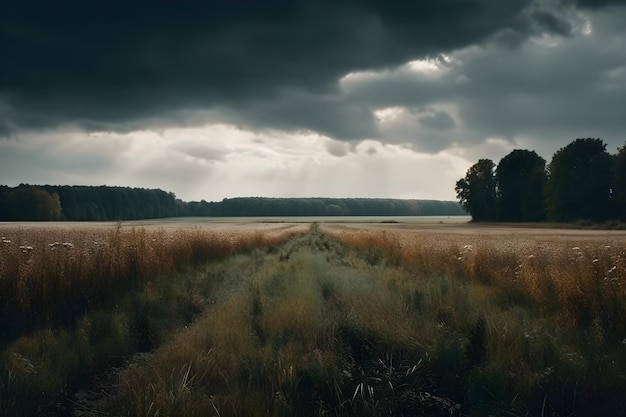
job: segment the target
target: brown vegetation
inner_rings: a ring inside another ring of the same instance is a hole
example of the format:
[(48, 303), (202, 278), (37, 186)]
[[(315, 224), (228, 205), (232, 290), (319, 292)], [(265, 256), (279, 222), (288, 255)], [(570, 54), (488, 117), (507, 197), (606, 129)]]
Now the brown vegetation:
[(568, 236), (558, 231), (556, 236), (545, 233), (539, 235), (502, 233), (494, 234), (480, 233), (480, 227), (473, 229), (479, 233), (466, 235), (434, 233), (425, 230), (409, 233), (405, 230), (357, 230), (327, 225), (324, 229), (328, 235), (349, 246), (359, 249), (372, 259), (381, 258), (415, 272), (455, 277), (463, 281), (467, 280), (496, 287), (505, 297), (533, 305), (548, 317), (557, 319), (561, 324), (574, 328), (585, 328), (592, 323), (608, 338), (626, 334), (626, 241), (622, 235), (599, 237), (599, 233)]
[[(0, 327), (3, 340), (20, 333), (44, 326), (68, 325), (74, 317), (124, 289), (134, 285), (143, 285), (159, 274), (173, 273), (191, 265), (223, 258), (259, 247), (273, 245), (285, 241), (293, 231), (264, 233), (250, 230), (236, 232), (230, 231), (213, 232), (199, 229), (162, 230), (147, 230), (143, 228), (123, 228), (119, 223), (115, 228), (86, 230), (74, 229), (59, 230), (53, 229), (13, 228), (1, 228), (0, 255)], [(304, 229), (296, 230), (292, 233), (302, 233)]]
[[(212, 234), (206, 231), (108, 230), (105, 235), (151, 252), (159, 239), (172, 245), (150, 258), (160, 266), (152, 270), (149, 261), (125, 276), (135, 284), (75, 316), (72, 326), (46, 327), (8, 343), (0, 356), (7, 372), (0, 377), (0, 411), (7, 415), (13, 404), (41, 404), (41, 391), (56, 392), (63, 386), (73, 407), (80, 403), (86, 415), (293, 416), (465, 415), (552, 416), (620, 415), (626, 412), (626, 402), (621, 394), (626, 385), (626, 301), (622, 282), (626, 277), (626, 247), (622, 236), (607, 237), (493, 232), (457, 233), (445, 228), (410, 230), (401, 225), (354, 227), (327, 223), (318, 228), (315, 224), (308, 235), (283, 242), (296, 230), (273, 229), (274, 234)], [(72, 392), (72, 382), (87, 370), (104, 366), (116, 369), (101, 388), (91, 387), (99, 395), (96, 402), (80, 402)], [(122, 248), (115, 257), (100, 257), (107, 266), (115, 259), (129, 259)], [(35, 256), (27, 249), (16, 256)], [(169, 258), (166, 251), (176, 251), (178, 257)], [(104, 281), (106, 273), (93, 273)], [(229, 256), (245, 250), (248, 254)]]

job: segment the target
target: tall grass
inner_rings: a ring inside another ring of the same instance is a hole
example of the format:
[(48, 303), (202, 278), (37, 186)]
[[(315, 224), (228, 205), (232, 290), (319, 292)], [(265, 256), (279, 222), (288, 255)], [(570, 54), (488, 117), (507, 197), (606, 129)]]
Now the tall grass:
[(375, 263), (384, 260), (387, 265), (400, 265), (407, 270), (420, 273), (454, 277), (461, 282), (468, 281), (492, 286), (498, 289), (504, 302), (531, 305), (541, 311), (547, 317), (556, 319), (565, 326), (584, 329), (592, 327), (613, 340), (626, 336), (626, 244), (623, 240), (595, 239), (565, 241), (561, 238), (535, 239), (500, 235), (490, 236), (454, 235), (422, 233), (418, 235), (388, 231), (358, 231), (347, 232), (329, 227), (325, 231), (332, 237), (364, 254), (365, 258)]
[(109, 402), (107, 411), (112, 415), (149, 416), (161, 415), (238, 416), (378, 415), (386, 410), (396, 410), (402, 416), (408, 410), (426, 410), (426, 401), (402, 395), (417, 390), (424, 396), (430, 395), (431, 379), (422, 369), (422, 346), (413, 331), (413, 317), (387, 291), (377, 272), (356, 257), (350, 256), (350, 265), (342, 265), (347, 255), (331, 241), (313, 232), (307, 239), (287, 244), (276, 254), (265, 254), (247, 267), (237, 264), (228, 268), (238, 281), (225, 284), (218, 298), (193, 325), (181, 332), (155, 354), (147, 364), (132, 365), (120, 374), (116, 392)]
[(0, 337), (5, 341), (12, 337), (37, 328), (70, 324), (77, 315), (124, 289), (145, 284), (160, 274), (177, 272), (185, 267), (247, 251), (257, 247), (274, 245), (287, 239), (290, 234), (253, 232), (241, 233), (209, 232), (205, 230), (151, 231), (143, 229), (126, 229), (119, 225), (112, 229), (78, 230), (41, 230), (18, 228), (1, 230), (0, 258)]
[(60, 391), (80, 389), (81, 380), (105, 366), (117, 366), (129, 355), (137, 351), (150, 351), (168, 338), (170, 332), (191, 322), (211, 301), (212, 291), (222, 280), (221, 271), (189, 269), (194, 265), (212, 265), (217, 260), (279, 244), (304, 230), (260, 232), (213, 232), (200, 230), (156, 231), (123, 228), (119, 225), (113, 229), (64, 230), (3, 229), (0, 245), (0, 364), (0, 415), (28, 415), (51, 409), (63, 409), (64, 404), (45, 406), (45, 402), (63, 401), (67, 396)]
[[(501, 415), (506, 416), (581, 416), (626, 414), (626, 401), (621, 393), (626, 387), (626, 332), (624, 328), (624, 243), (619, 241), (459, 235), (349, 230), (329, 225), (318, 228), (315, 224), (308, 235), (288, 240), (280, 246), (223, 252), (225, 257), (206, 263), (204, 254), (194, 258), (188, 245), (181, 253), (185, 263), (172, 260), (167, 274), (156, 273), (151, 279), (127, 278), (141, 289), (101, 301), (73, 323), (73, 327), (39, 331), (10, 343), (1, 356), (7, 372), (0, 380), (0, 393), (8, 392), (0, 407), (37, 397), (37, 390), (58, 388), (68, 376), (56, 368), (90, 369), (96, 357), (122, 356), (123, 360), (110, 365), (116, 369), (90, 415), (159, 416), (170, 415), (209, 416), (415, 416)], [(138, 349), (150, 352), (139, 359), (129, 355)], [(266, 243), (258, 237), (246, 249)], [(192, 269), (183, 266), (199, 261)]]
[(421, 316), (423, 340), (441, 340), (436, 332), (450, 331), (459, 335), (460, 339), (435, 346), (435, 361), (440, 387), (463, 392), (467, 404), (473, 404), (476, 414), (491, 412), (498, 403), (503, 414), (517, 408), (518, 415), (619, 415), (626, 412), (626, 403), (619, 392), (626, 387), (626, 247), (623, 240), (562, 238), (489, 235), (480, 236), (433, 233), (414, 234), (388, 231), (354, 231), (328, 226), (324, 230), (340, 242), (357, 250), (366, 259), (385, 269), (395, 265), (405, 272), (390, 282), (407, 304)]

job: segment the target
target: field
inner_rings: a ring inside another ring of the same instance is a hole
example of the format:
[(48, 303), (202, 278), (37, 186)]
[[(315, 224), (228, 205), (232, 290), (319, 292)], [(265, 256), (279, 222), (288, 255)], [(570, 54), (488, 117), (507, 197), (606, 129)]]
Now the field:
[(298, 221), (180, 222), (176, 221), (105, 224), (0, 224), (0, 362), (0, 415), (167, 416), (483, 416), (581, 416), (626, 414), (626, 271), (626, 231), (479, 226), (442, 220), (435, 222), (323, 222)]

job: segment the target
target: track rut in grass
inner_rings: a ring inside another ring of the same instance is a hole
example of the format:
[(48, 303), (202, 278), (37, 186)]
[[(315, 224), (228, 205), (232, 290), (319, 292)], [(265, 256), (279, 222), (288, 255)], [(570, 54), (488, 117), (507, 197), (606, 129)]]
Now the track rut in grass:
[(99, 412), (114, 415), (258, 415), (260, 409), (265, 414), (280, 416), (355, 415), (427, 415), (458, 415), (458, 404), (433, 393), (433, 381), (423, 359), (423, 348), (411, 329), (412, 319), (397, 297), (385, 290), (380, 269), (319, 232), (317, 225), (313, 224), (308, 234), (273, 248), (260, 249), (200, 268), (209, 279), (220, 273), (220, 283), (210, 295), (205, 309), (194, 322), (176, 332), (143, 363), (132, 363), (120, 371), (105, 403), (98, 404)]
[[(566, 246), (547, 250), (535, 241), (514, 252), (508, 247), (518, 242), (510, 238), (505, 246), (493, 242), (467, 241), (467, 236), (425, 239), (423, 233), (412, 240), (399, 234), (363, 232), (359, 229), (336, 233), (325, 224), (323, 230), (332, 233), (348, 247), (320, 232), (318, 225), (313, 223), (307, 235), (293, 238), (286, 243), (213, 262), (193, 269), (194, 280), (206, 283), (195, 319), (176, 329), (142, 362), (132, 362), (118, 372), (98, 410), (106, 415), (177, 415), (300, 416), (517, 415), (622, 415), (626, 408), (622, 395), (626, 352), (618, 322), (614, 333), (604, 332), (599, 318), (579, 327), (570, 327), (536, 306), (532, 299), (518, 295), (524, 274), (536, 273), (537, 282), (554, 283), (549, 272), (573, 265), (579, 285), (586, 258), (597, 269), (604, 265), (617, 277), (623, 257), (618, 247), (583, 248)], [(561, 312), (570, 305), (553, 303), (554, 311)], [(602, 279), (603, 288), (615, 283)]]

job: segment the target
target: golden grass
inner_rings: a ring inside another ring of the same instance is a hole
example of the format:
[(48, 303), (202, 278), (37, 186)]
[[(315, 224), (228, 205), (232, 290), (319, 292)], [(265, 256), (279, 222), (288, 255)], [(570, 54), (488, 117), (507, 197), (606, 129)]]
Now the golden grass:
[(68, 325), (77, 315), (131, 285), (142, 285), (160, 274), (171, 274), (185, 267), (210, 260), (223, 258), (258, 247), (274, 245), (286, 241), (294, 231), (266, 233), (260, 232), (213, 232), (205, 230), (166, 230), (125, 229), (119, 225), (112, 229), (75, 230), (8, 228), (0, 230), (2, 235), (0, 245), (0, 328), (4, 329), (3, 339), (44, 326)]
[(325, 231), (340, 242), (364, 252), (366, 259), (383, 260), (388, 264), (399, 265), (408, 270), (426, 274), (454, 277), (461, 282), (466, 280), (493, 286), (499, 289), (503, 297), (533, 305), (549, 317), (557, 318), (559, 322), (572, 328), (594, 326), (608, 336), (626, 335), (626, 242), (622, 239), (570, 240), (503, 235), (450, 235), (435, 233), (406, 233), (390, 231), (347, 231), (326, 226)]
[(190, 267), (279, 244), (304, 230), (238, 231), (168, 230), (125, 229), (118, 226), (112, 229), (63, 230), (57, 229), (3, 229), (0, 244), (0, 329), (2, 344), (0, 352), (0, 415), (22, 415), (35, 413), (42, 401), (51, 401), (64, 389), (70, 389), (78, 378), (91, 371), (116, 363), (137, 350), (150, 350), (168, 338), (172, 329), (193, 320), (209, 302), (213, 288), (221, 282), (220, 271), (195, 271)]
[[(619, 415), (626, 412), (626, 402), (621, 394), (626, 387), (626, 318), (623, 287), (625, 248), (623, 241), (496, 235), (479, 235), (353, 230), (327, 225), (282, 245), (235, 255), (243, 249), (228, 249), (218, 261), (206, 263), (202, 250), (186, 247), (179, 252), (187, 264), (200, 262), (189, 270), (182, 261), (171, 260), (171, 273), (137, 281), (139, 287), (116, 305), (103, 302), (75, 322), (74, 329), (43, 330), (14, 342), (1, 356), (10, 374), (0, 381), (0, 388), (12, 393), (12, 401), (22, 401), (31, 388), (45, 386), (47, 372), (50, 389), (63, 383), (61, 367), (79, 370), (93, 366), (95, 356), (120, 355), (130, 361), (107, 388), (109, 395), (93, 415), (287, 416), (468, 415)], [(152, 341), (150, 355), (139, 360), (119, 346), (132, 345), (144, 332)], [(267, 244), (258, 236), (242, 247)], [(174, 321), (162, 319), (168, 315), (186, 319)], [(155, 237), (145, 230), (149, 243)]]

